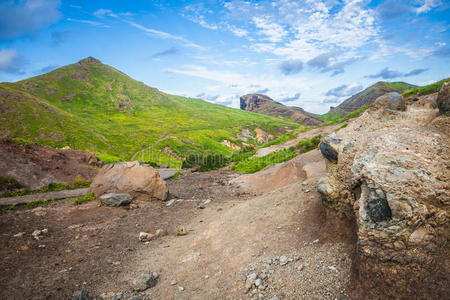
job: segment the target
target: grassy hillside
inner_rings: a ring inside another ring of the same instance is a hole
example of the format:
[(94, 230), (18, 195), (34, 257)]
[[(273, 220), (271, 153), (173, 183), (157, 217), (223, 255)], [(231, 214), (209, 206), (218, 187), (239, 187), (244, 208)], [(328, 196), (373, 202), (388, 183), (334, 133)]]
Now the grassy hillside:
[(450, 78), (447, 78), (440, 81), (424, 86), (416, 87), (407, 91), (402, 94), (406, 98), (417, 95), (425, 95), (437, 92), (439, 91), (443, 83), (450, 81)]
[(401, 93), (414, 88), (417, 86), (402, 82), (377, 82), (377, 83), (354, 95), (340, 104), (329, 112), (325, 114), (321, 115), (315, 115), (316, 117), (328, 122), (333, 121), (340, 119), (344, 117), (351, 112), (359, 109), (365, 106), (370, 105), (380, 96), (388, 92), (395, 91)]
[[(58, 69), (46, 74), (14, 83), (0, 83), (0, 125), (2, 136), (25, 142), (33, 142), (57, 148), (67, 147), (92, 152), (106, 161), (129, 160), (135, 152), (148, 147), (167, 135), (173, 134), (153, 148), (143, 152), (138, 159), (167, 164), (170, 160), (173, 166), (181, 165), (181, 158), (191, 153), (208, 153), (230, 155), (235, 151), (219, 142), (227, 140), (241, 146), (243, 142), (236, 137), (243, 128), (253, 129), (258, 127), (276, 136), (280, 135), (288, 129), (297, 128), (298, 124), (272, 117), (217, 105), (197, 99), (168, 95), (137, 81), (132, 79), (114, 68), (102, 64), (96, 59), (88, 58), (77, 63)], [(257, 143), (251, 137), (246, 143)]]

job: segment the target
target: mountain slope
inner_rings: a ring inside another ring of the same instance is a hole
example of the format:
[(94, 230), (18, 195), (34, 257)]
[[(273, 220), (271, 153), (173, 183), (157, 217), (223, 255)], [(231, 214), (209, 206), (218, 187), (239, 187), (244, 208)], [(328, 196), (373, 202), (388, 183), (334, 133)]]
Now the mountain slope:
[(249, 94), (240, 97), (240, 108), (243, 110), (255, 112), (266, 115), (275, 117), (288, 119), (301, 124), (309, 126), (314, 126), (319, 125), (323, 122), (301, 108), (292, 106), (286, 106), (280, 103), (275, 101), (269, 97), (265, 95), (259, 94)]
[(396, 92), (402, 93), (417, 86), (402, 82), (382, 82), (380, 81), (375, 84), (356, 94), (352, 96), (340, 104), (336, 107), (332, 108), (329, 112), (321, 116), (317, 115), (318, 118), (328, 121), (336, 119), (344, 116), (349, 113), (367, 105), (371, 105), (378, 97), (388, 92), (396, 91)]
[[(295, 123), (226, 107), (195, 99), (165, 94), (131, 78), (119, 71), (93, 58), (86, 58), (80, 62), (60, 68), (49, 73), (14, 83), (0, 83), (0, 122), (1, 136), (56, 147), (66, 147), (88, 151), (98, 155), (105, 160), (129, 160), (134, 153), (151, 145), (159, 139), (171, 133), (171, 137), (161, 142), (144, 157), (138, 159), (160, 163), (166, 163), (170, 159), (177, 164), (181, 164), (181, 159), (191, 153), (230, 154), (235, 151), (219, 142), (226, 140), (242, 146), (243, 141), (237, 138), (242, 129), (250, 129), (261, 128), (266, 132), (276, 136), (290, 128), (299, 127)], [(251, 138), (248, 143), (257, 142)]]

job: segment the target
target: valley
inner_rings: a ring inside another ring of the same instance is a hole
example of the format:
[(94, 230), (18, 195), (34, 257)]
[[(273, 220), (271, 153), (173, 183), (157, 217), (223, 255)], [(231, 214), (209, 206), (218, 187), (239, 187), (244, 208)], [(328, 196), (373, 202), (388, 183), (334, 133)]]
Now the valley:
[(79, 62), (36, 77), (13, 83), (0, 83), (0, 125), (2, 129), (0, 172), (0, 244), (0, 299), (270, 299), (412, 299), (443, 299), (448, 292), (448, 249), (449, 174), (447, 169), (449, 150), (449, 79), (423, 87), (399, 83), (377, 83), (322, 115), (313, 115), (300, 108), (285, 106), (260, 93), (242, 96), (240, 110), (185, 97), (169, 95), (134, 80), (117, 70), (89, 57)]

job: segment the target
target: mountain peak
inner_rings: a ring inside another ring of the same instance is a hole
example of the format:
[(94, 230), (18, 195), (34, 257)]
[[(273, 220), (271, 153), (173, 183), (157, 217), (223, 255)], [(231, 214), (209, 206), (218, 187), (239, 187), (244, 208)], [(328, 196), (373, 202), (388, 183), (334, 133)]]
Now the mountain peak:
[(250, 111), (280, 118), (287, 118), (295, 122), (309, 126), (314, 126), (319, 125), (323, 122), (316, 118), (309, 113), (298, 107), (286, 106), (281, 103), (275, 101), (269, 97), (265, 95), (261, 94), (248, 94), (240, 97), (240, 108), (243, 110)]
[(83, 59), (78, 62), (80, 64), (92, 64), (99, 65), (103, 63), (99, 60), (91, 56), (88, 57)]

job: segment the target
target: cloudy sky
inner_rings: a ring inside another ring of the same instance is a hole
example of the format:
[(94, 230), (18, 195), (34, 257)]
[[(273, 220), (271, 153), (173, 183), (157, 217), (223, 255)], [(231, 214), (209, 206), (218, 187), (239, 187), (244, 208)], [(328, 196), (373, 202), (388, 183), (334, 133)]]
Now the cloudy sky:
[(239, 106), (239, 96), (248, 93), (263, 93), (284, 104), (299, 106), (316, 113), (324, 113), (348, 97), (378, 81), (402, 81), (422, 85), (450, 76), (450, 2), (446, 0), (379, 1), (289, 0), (261, 1), (159, 1), (155, 0), (109, 1), (10, 0), (0, 2), (0, 81), (15, 81), (47, 72), (89, 56), (93, 56), (139, 80), (168, 93), (200, 98), (213, 102), (234, 107)]

